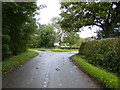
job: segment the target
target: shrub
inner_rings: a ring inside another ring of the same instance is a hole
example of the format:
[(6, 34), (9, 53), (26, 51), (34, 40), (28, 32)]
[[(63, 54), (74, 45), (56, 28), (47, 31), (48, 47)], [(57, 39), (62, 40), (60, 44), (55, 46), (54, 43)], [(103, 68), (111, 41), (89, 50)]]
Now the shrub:
[(11, 51), (9, 45), (10, 39), (9, 35), (2, 35), (2, 60), (4, 60), (4, 58), (9, 57), (11, 55)]
[(114, 73), (118, 74), (120, 69), (119, 65), (120, 59), (120, 54), (119, 56), (120, 52), (120, 38), (108, 38), (106, 39), (96, 40), (85, 43), (82, 44), (79, 51), (80, 54), (86, 56), (86, 57), (88, 61), (89, 62), (97, 66), (99, 66), (105, 69)]
[(10, 38), (9, 35), (2, 35), (2, 41), (5, 41), (2, 43), (9, 43), (10, 42)]
[(4, 58), (9, 57), (11, 54), (9, 47), (7, 44), (3, 44), (2, 47), (2, 60), (4, 60)]

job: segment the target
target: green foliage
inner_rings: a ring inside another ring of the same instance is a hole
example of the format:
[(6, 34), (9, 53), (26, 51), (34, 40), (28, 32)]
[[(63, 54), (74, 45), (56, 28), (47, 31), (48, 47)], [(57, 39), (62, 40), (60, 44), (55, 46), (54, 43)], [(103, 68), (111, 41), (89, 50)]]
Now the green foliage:
[(10, 43), (10, 39), (9, 35), (4, 35), (6, 34), (2, 35), (2, 41), (4, 41), (2, 44), (2, 58), (5, 59), (3, 58), (7, 57), (11, 56), (11, 52), (8, 44)]
[(13, 67), (18, 65), (27, 60), (34, 56), (36, 56), (38, 53), (34, 51), (30, 50), (27, 51), (18, 55), (12, 57), (4, 60), (2, 63), (2, 71), (5, 71)]
[(34, 18), (33, 18), (35, 14), (34, 12), (36, 11), (37, 7), (36, 3), (32, 2), (3, 2), (2, 5), (2, 41), (3, 53), (2, 55), (3, 59), (8, 56), (10, 55), (8, 54), (15, 55), (25, 51), (27, 47), (28, 40), (30, 39), (31, 35), (36, 27), (35, 20)]
[(52, 19), (52, 26), (56, 29), (57, 33), (57, 38), (56, 42), (58, 42), (61, 47), (62, 42), (62, 38), (64, 34), (66, 31), (62, 28), (61, 27), (59, 23), (61, 20), (61, 18), (55, 17), (53, 18)]
[(96, 2), (98, 3), (94, 2), (65, 2), (61, 4), (61, 8), (62, 12), (61, 10), (62, 13), (60, 14), (62, 18), (62, 21), (60, 23), (61, 27), (68, 31), (79, 31), (80, 28), (84, 26), (89, 26), (94, 25), (98, 26), (102, 28), (102, 30), (97, 32), (98, 34), (98, 38), (102, 38), (113, 37), (120, 36), (120, 29), (119, 31), (120, 25), (120, 2)]
[(87, 38), (83, 38), (83, 43), (90, 42), (88, 41), (92, 41), (95, 40), (89, 37)]
[(87, 60), (83, 60), (79, 54), (74, 55), (72, 56), (72, 60), (78, 65), (78, 67), (82, 68), (82, 70), (83, 70), (87, 73), (94, 78), (96, 78), (96, 79), (104, 84), (106, 88), (118, 88), (119, 86), (119, 81), (118, 81), (120, 78), (108, 72), (107, 72), (104, 70), (94, 66), (86, 61)]
[(5, 43), (9, 43), (10, 42), (10, 38), (9, 35), (2, 35), (2, 39)]
[(64, 52), (75, 51), (79, 51), (79, 49), (50, 49), (50, 51), (59, 52)]
[(33, 34), (32, 36), (31, 34), (31, 39), (29, 41), (28, 47), (33, 48), (37, 48), (38, 46), (39, 41), (38, 43), (38, 41), (39, 39), (37, 34)]
[(2, 47), (2, 56), (3, 60), (5, 57), (9, 57), (11, 54), (11, 52), (8, 45), (7, 44), (3, 44)]
[(79, 49), (63, 49), (53, 48), (49, 49), (51, 48), (33, 48), (31, 49), (42, 50), (47, 50), (57, 52), (64, 52), (75, 51), (79, 51)]
[(119, 74), (120, 72), (119, 73), (120, 68), (119, 65), (120, 67), (119, 61), (120, 63), (120, 54), (119, 56), (120, 52), (120, 38), (107, 38), (109, 39), (96, 40), (85, 43), (82, 44), (79, 51), (81, 55), (87, 56), (86, 57), (88, 61), (89, 62), (95, 65), (95, 66), (99, 66), (109, 71), (114, 73)]
[(39, 29), (37, 30), (36, 31), (33, 37), (31, 38), (30, 47), (34, 48), (37, 47), (37, 48), (44, 47), (54, 47), (54, 43), (56, 40), (56, 36), (57, 38), (56, 33), (57, 32), (55, 32), (53, 27), (50, 25), (40, 25)]
[(82, 41), (82, 40), (78, 34), (74, 32), (66, 32), (66, 34), (64, 36), (63, 43), (68, 43), (71, 48), (74, 47), (79, 47), (81, 45)]

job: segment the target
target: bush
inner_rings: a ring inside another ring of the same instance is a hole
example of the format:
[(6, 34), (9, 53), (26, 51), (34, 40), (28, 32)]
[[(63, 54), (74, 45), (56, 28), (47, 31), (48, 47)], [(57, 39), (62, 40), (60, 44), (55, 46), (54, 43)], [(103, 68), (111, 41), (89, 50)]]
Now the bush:
[(96, 40), (85, 43), (82, 44), (79, 51), (81, 55), (87, 56), (86, 57), (88, 61), (89, 62), (97, 66), (99, 66), (105, 69), (114, 73), (118, 74), (120, 69), (119, 65), (120, 59), (120, 54), (119, 56), (120, 52), (120, 45), (119, 41), (120, 43), (120, 38), (108, 38), (106, 39)]
[(5, 41), (2, 43), (9, 43), (10, 42), (10, 38), (9, 35), (2, 35), (2, 41)]
[(11, 54), (11, 52), (8, 45), (7, 44), (3, 44), (2, 47), (2, 60), (6, 59), (5, 58), (10, 56)]
[(2, 35), (2, 60), (4, 60), (4, 58), (8, 57), (12, 54), (11, 53), (9, 45), (10, 39), (9, 35)]

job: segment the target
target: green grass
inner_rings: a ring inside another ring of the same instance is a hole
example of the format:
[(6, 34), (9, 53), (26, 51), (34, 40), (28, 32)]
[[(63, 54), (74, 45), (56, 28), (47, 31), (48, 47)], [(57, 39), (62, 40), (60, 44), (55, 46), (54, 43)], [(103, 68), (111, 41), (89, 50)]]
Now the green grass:
[(33, 48), (31, 49), (42, 50), (47, 50), (57, 52), (62, 52), (75, 51), (79, 51), (79, 49), (55, 49), (43, 48)]
[(29, 59), (33, 57), (34, 56), (38, 55), (38, 53), (32, 50), (29, 50), (25, 52), (18, 55), (12, 57), (4, 60), (2, 63), (2, 71), (5, 71), (10, 69), (15, 66), (16, 66)]
[(72, 60), (74, 61), (76, 65), (86, 72), (88, 74), (95, 78), (99, 81), (103, 83), (106, 87), (107, 88), (118, 88), (119, 87), (118, 80), (119, 79), (120, 81), (120, 78), (111, 73), (107, 72), (104, 70), (94, 66), (87, 62), (86, 60), (82, 59), (80, 55), (78, 54), (72, 56)]

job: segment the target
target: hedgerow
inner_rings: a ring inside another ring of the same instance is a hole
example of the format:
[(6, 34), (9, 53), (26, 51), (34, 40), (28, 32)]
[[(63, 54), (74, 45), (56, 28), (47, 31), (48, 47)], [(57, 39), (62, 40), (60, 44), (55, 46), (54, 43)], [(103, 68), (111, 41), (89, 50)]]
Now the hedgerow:
[(114, 89), (117, 90), (118, 87), (119, 89), (119, 82), (120, 78), (113, 74), (109, 72), (106, 72), (106, 70), (104, 70), (98, 67), (96, 67), (93, 65), (89, 63), (84, 59), (82, 58), (85, 57), (78, 54), (76, 54), (71, 57), (74, 63), (81, 69), (86, 73), (91, 76), (91, 77), (96, 79), (99, 83), (101, 83), (102, 88), (112, 88), (114, 90)]
[(93, 65), (101, 67), (105, 69), (118, 75), (120, 72), (119, 73), (120, 67), (119, 68), (120, 64), (119, 66), (120, 60), (120, 38), (116, 37), (118, 38), (110, 38), (98, 40), (91, 41), (86, 43), (83, 43), (80, 48), (79, 51), (80, 54), (85, 56), (89, 63), (93, 64)]

